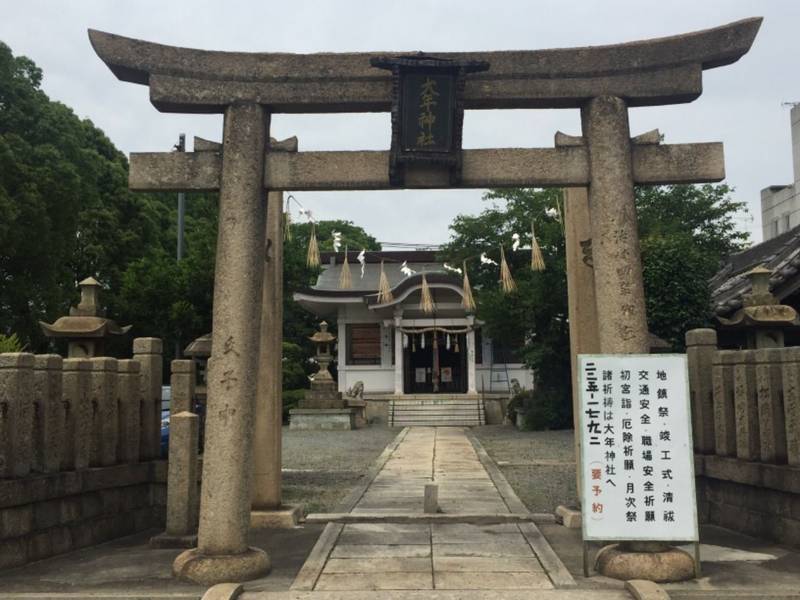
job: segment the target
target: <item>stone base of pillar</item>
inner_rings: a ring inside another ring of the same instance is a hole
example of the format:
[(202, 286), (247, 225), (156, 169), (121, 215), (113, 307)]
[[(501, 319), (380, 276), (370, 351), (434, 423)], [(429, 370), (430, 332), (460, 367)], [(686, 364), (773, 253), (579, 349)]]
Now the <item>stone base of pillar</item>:
[(173, 575), (180, 580), (205, 585), (212, 585), (228, 582), (241, 582), (255, 579), (268, 574), (271, 568), (271, 562), (265, 551), (251, 547), (243, 553), (232, 555), (205, 555), (200, 553), (197, 548), (186, 550), (177, 557), (173, 564)]
[(250, 524), (251, 528), (260, 529), (291, 529), (298, 525), (304, 513), (304, 509), (303, 505), (284, 505), (277, 509), (271, 510), (252, 510), (250, 514)]
[(596, 571), (605, 576), (625, 581), (632, 580), (647, 580), (659, 583), (679, 582), (695, 578), (695, 567), (693, 558), (687, 553), (671, 546), (666, 550), (653, 552), (643, 551), (630, 551), (622, 550), (619, 543), (603, 547), (596, 557)]
[(174, 535), (164, 532), (149, 539), (149, 547), (156, 549), (183, 548), (187, 549), (197, 547), (197, 535), (196, 533), (185, 535)]

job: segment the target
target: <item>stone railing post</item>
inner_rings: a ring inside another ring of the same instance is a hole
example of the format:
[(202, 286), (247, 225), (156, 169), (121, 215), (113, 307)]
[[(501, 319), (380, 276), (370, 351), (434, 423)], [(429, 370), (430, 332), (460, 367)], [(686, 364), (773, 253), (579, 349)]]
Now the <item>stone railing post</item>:
[(195, 374), (195, 365), (193, 360), (172, 360), (170, 367), (170, 378), (171, 392), (170, 415), (184, 412), (194, 412)]
[(0, 478), (9, 477), (23, 477), (29, 474), (33, 459), (33, 412), (34, 408), (32, 394), (34, 386), (34, 376), (33, 371), (35, 359), (32, 353), (5, 353), (0, 355)]
[(61, 466), (63, 470), (78, 470), (88, 468), (91, 454), (92, 426), (92, 406), (89, 393), (91, 364), (88, 359), (68, 359), (63, 360), (62, 387), (62, 396), (65, 419), (65, 444), (64, 459)]
[(166, 519), (166, 531), (150, 540), (151, 547), (166, 548), (192, 548), (197, 542), (197, 532), (199, 508), (198, 471), (199, 416), (185, 411), (170, 414), (170, 426)]
[(737, 353), (737, 361), (733, 368), (734, 394), (734, 408), (736, 428), (736, 456), (741, 459), (749, 461), (757, 461), (760, 456), (760, 445), (758, 419), (758, 399), (755, 368), (755, 350), (742, 350)]
[(714, 415), (713, 385), (712, 376), (712, 365), (717, 346), (717, 335), (715, 330), (706, 328), (689, 330), (685, 335), (690, 387), (694, 448), (696, 452), (704, 454), (713, 454), (715, 450)]
[(140, 361), (130, 359), (118, 361), (118, 382), (119, 392), (118, 433), (117, 458), (119, 462), (128, 463), (138, 462), (140, 458), (141, 397), (140, 370)]
[(63, 460), (65, 427), (62, 399), (62, 376), (63, 360), (61, 356), (54, 354), (45, 354), (35, 356), (34, 377), (35, 427), (34, 438), (34, 471), (48, 473), (59, 472)]
[(783, 360), (782, 365), (783, 402), (787, 458), (788, 465), (800, 466), (800, 347), (790, 347), (782, 349)]
[(140, 362), (141, 402), (140, 450), (142, 459), (147, 460), (157, 458), (160, 452), (161, 396), (162, 376), (162, 353), (163, 349), (162, 340), (158, 338), (136, 338), (133, 342), (133, 349), (134, 359)]
[(782, 349), (778, 348), (756, 350), (756, 370), (758, 402), (760, 454), (761, 461), (767, 463), (783, 463), (786, 459), (786, 430), (784, 422), (783, 399), (783, 376), (781, 360), (782, 356)]
[(715, 446), (715, 454), (722, 456), (736, 456), (736, 427), (733, 378), (733, 366), (737, 360), (738, 351), (721, 350), (715, 353), (712, 366), (713, 386)]
[(257, 577), (269, 570), (270, 562), (265, 552), (248, 546), (251, 501), (253, 420), (258, 364), (261, 292), (265, 243), (265, 220), (264, 155), (267, 150), (269, 115), (263, 106), (253, 103), (235, 103), (225, 110), (214, 291), (212, 357), (209, 366), (207, 406), (200, 513), (197, 548), (185, 551), (173, 562), (173, 572), (180, 578), (207, 585), (220, 582), (241, 581)]
[(91, 376), (90, 393), (93, 415), (91, 466), (108, 466), (116, 463), (118, 416), (117, 359), (106, 357), (96, 357), (90, 359), (91, 369)]

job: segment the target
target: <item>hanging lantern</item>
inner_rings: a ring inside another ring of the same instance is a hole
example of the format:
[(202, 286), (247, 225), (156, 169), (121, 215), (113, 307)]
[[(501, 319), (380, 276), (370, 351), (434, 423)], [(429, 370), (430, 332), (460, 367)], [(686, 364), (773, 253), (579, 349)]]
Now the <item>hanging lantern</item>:
[(409, 339), (407, 334), (403, 333), (402, 334), (402, 345), (404, 349), (407, 349), (409, 345)]
[(446, 346), (445, 346), (448, 351), (451, 349), (451, 340), (450, 335), (448, 332), (446, 335)]
[(421, 335), (421, 342), (420, 347), (421, 349), (425, 349), (425, 342), (426, 342), (425, 338), (426, 336), (424, 332)]

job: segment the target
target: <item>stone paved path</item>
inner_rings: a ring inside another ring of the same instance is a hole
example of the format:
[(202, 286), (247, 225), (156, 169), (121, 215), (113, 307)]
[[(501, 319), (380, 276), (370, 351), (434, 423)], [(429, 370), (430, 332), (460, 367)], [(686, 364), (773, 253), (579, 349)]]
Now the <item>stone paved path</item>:
[[(552, 589), (554, 585), (530, 543), (547, 545), (533, 523), (483, 525), (466, 523), (389, 523), (329, 524), (292, 589), (335, 590), (449, 590)], [(423, 513), (423, 490), (426, 483), (439, 483), (439, 505), (445, 514), (497, 515), (511, 512), (463, 429), (420, 427), (410, 429), (351, 511), (353, 516), (371, 514)], [(318, 570), (309, 577), (309, 569)]]

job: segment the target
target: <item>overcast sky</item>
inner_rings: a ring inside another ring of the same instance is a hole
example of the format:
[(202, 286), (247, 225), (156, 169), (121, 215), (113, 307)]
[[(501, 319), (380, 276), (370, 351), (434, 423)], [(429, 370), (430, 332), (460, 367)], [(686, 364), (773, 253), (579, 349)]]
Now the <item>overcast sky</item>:
[[(92, 51), (85, 30), (92, 28), (171, 45), (222, 50), (299, 52), (340, 51), (446, 51), (534, 49), (609, 44), (690, 32), (753, 16), (766, 17), (750, 53), (736, 64), (704, 72), (704, 94), (692, 104), (630, 110), (632, 135), (658, 127), (670, 143), (724, 141), (728, 183), (736, 188), (736, 198), (748, 202), (752, 220), (742, 218), (740, 225), (761, 241), (759, 190), (769, 185), (792, 183), (789, 111), (781, 102), (800, 101), (800, 2), (793, 0), (602, 0), (457, 0), (352, 1), (268, 0), (72, 0), (1, 0), (0, 37), (16, 53), (31, 57), (44, 71), (43, 89), (54, 99), (68, 104), (79, 116), (91, 119), (124, 152), (170, 150), (181, 132), (217, 140), (221, 139), (221, 116), (161, 114), (149, 104), (147, 87), (119, 82)], [(385, 242), (441, 243), (449, 237), (448, 226), (457, 213), (477, 213), (485, 206), (479, 190), (295, 193), (320, 219), (351, 219)], [(555, 131), (580, 134), (578, 110), (467, 111), (464, 126), (464, 148), (552, 146)], [(301, 150), (346, 149), (387, 149), (390, 141), (389, 114), (352, 115), (276, 115), (272, 121), (272, 137), (299, 136)]]

